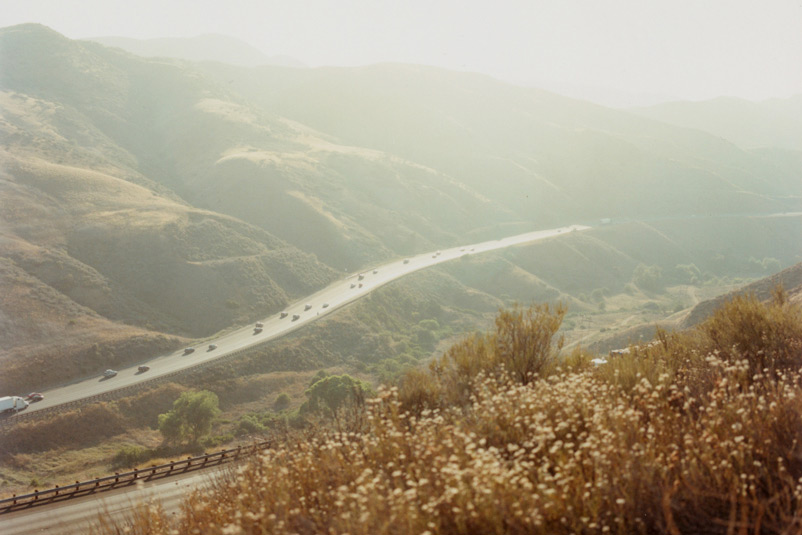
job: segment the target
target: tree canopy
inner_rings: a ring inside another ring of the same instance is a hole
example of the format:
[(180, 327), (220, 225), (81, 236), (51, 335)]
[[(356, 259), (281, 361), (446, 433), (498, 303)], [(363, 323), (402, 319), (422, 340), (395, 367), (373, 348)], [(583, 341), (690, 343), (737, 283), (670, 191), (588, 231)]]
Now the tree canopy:
[(158, 418), (159, 430), (168, 442), (176, 442), (191, 440), (194, 444), (203, 436), (211, 432), (211, 424), (220, 412), (218, 396), (211, 391), (189, 391), (184, 393), (173, 403), (173, 409), (166, 413), (160, 414)]
[(334, 414), (348, 403), (356, 401), (367, 393), (371, 392), (370, 386), (366, 383), (347, 374), (328, 376), (317, 381), (304, 392), (308, 398), (301, 408), (302, 412), (326, 412)]

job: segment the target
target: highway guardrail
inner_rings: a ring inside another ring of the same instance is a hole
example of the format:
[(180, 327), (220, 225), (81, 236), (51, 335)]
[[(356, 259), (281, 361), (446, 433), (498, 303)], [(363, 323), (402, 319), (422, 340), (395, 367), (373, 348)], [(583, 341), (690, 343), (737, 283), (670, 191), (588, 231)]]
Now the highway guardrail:
[(235, 448), (176, 461), (160, 465), (143, 468), (87, 481), (52, 488), (18, 496), (14, 495), (12, 497), (0, 500), (0, 515), (34, 507), (58, 503), (72, 499), (134, 485), (140, 482), (152, 481), (238, 460), (244, 457), (253, 455), (270, 447), (270, 442), (262, 442), (249, 446)]

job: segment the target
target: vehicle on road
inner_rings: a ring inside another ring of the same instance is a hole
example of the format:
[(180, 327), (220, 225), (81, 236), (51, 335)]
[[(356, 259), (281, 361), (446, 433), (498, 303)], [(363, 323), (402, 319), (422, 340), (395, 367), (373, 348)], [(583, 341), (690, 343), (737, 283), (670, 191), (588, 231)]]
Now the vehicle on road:
[(362, 288), (363, 286), (362, 282), (361, 284), (360, 282), (358, 285), (359, 288)]
[(409, 263), (409, 259), (404, 259), (403, 262), (403, 264), (407, 264)]
[(280, 318), (282, 319), (288, 316), (288, 312), (284, 311), (280, 313)]
[(255, 328), (263, 328), (264, 326), (265, 325), (261, 322), (256, 322), (255, 324)]
[(146, 365), (140, 365), (137, 370), (138, 370), (138, 373), (142, 373), (146, 372), (150, 370), (150, 366)]
[(330, 305), (328, 303), (324, 303), (322, 306), (322, 308), (326, 308)]
[(373, 274), (377, 274), (378, 272), (377, 268), (376, 270), (375, 268), (373, 271)]
[(260, 327), (255, 327), (254, 330), (254, 335), (261, 333), (264, 330)]
[(36, 402), (40, 401), (44, 398), (43, 394), (37, 392), (33, 392), (26, 395), (24, 399), (29, 402)]
[(185, 347), (183, 354), (186, 355), (193, 353), (195, 350), (194, 348), (190, 347), (186, 348)]
[(351, 287), (352, 289), (356, 287), (356, 284), (355, 283), (351, 283), (350, 285), (350, 289)]
[(119, 373), (115, 370), (111, 369), (108, 369), (103, 372), (103, 377), (106, 378), (110, 378), (114, 377)]
[(298, 314), (293, 314), (292, 319), (292, 321), (295, 321), (299, 319), (300, 317), (300, 315)]
[(22, 398), (18, 396), (6, 396), (1, 398), (0, 399), (0, 413), (15, 413), (25, 409), (28, 407), (28, 402)]
[(212, 351), (218, 348), (216, 344), (209, 344), (208, 349), (208, 351)]
[(365, 274), (364, 273), (360, 273), (358, 276), (358, 280), (363, 280), (365, 276)]
[(307, 311), (311, 309), (312, 307), (312, 305), (311, 304), (307, 304), (304, 306), (304, 310)]

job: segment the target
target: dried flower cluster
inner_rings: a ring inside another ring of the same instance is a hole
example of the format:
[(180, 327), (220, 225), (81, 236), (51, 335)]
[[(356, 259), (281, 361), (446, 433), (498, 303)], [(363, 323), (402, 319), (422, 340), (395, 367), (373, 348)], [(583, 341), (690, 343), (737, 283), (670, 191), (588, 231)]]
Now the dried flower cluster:
[[(467, 359), (448, 354), (427, 373), (417, 372), (419, 388), (385, 388), (367, 404), (364, 428), (351, 432), (324, 432), (271, 451), (238, 471), (216, 491), (191, 495), (178, 522), (172, 525), (155, 515), (134, 524), (132, 533), (220, 534), (283, 533), (313, 534), (590, 533), (802, 533), (802, 322), (799, 310), (780, 300), (769, 306), (746, 299), (737, 304), (745, 318), (769, 319), (753, 341), (742, 339), (724, 353), (719, 346), (726, 341), (725, 327), (716, 331), (716, 341), (702, 330), (687, 336), (661, 334), (660, 343), (634, 350), (602, 369), (589, 368), (586, 355), (572, 355), (562, 367), (520, 377), (520, 361), (509, 374), (501, 358), (496, 369), (475, 365), (476, 373), (464, 384), (455, 383), (455, 374), (445, 373), (451, 361), (470, 367)], [(554, 348), (545, 343), (536, 362)], [(476, 354), (487, 356), (488, 338)], [(740, 336), (745, 329), (735, 321), (731, 326)], [(464, 400), (450, 406), (438, 400)]]

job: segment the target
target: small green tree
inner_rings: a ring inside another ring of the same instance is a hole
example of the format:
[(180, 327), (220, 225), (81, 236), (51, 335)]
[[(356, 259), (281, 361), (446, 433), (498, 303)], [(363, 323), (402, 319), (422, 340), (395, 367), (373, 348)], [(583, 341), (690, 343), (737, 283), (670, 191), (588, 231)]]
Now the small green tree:
[(633, 273), (632, 282), (641, 289), (650, 292), (659, 293), (663, 291), (664, 287), (664, 282), (662, 276), (662, 270), (658, 265), (647, 266), (641, 263), (635, 269)]
[(159, 415), (158, 420), (159, 429), (167, 442), (177, 442), (189, 440), (193, 443), (197, 443), (201, 437), (211, 432), (211, 424), (220, 412), (218, 396), (211, 391), (190, 391), (182, 393), (173, 405), (173, 409), (166, 413)]
[(679, 282), (686, 284), (693, 284), (695, 285), (700, 284), (703, 279), (701, 272), (695, 264), (691, 263), (692, 264), (679, 264), (674, 267), (675, 276)]
[(274, 409), (279, 410), (284, 410), (288, 408), (291, 404), (291, 400), (287, 392), (279, 394), (274, 403)]
[(354, 378), (347, 374), (337, 376), (333, 374), (318, 381), (304, 392), (308, 399), (302, 406), (300, 412), (323, 412), (335, 416), (339, 409), (350, 403), (356, 402), (372, 391), (370, 386), (362, 381)]
[(592, 291), (590, 298), (594, 303), (599, 304), (603, 303), (605, 300), (605, 289), (597, 288)]

